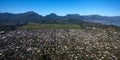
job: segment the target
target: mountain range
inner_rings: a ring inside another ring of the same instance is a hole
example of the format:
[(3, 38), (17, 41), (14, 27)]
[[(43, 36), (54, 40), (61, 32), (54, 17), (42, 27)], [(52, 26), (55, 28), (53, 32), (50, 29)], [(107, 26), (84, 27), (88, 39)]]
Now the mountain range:
[(0, 13), (0, 22), (33, 22), (48, 23), (77, 23), (83, 21), (92, 22), (96, 23), (100, 23), (110, 25), (115, 25), (120, 26), (120, 16), (111, 16), (113, 17), (108, 16), (94, 15), (86, 15), (72, 14), (68, 14), (65, 16), (59, 16), (54, 13), (52, 13), (48, 15), (44, 16), (40, 15), (33, 11), (27, 11), (29, 12), (15, 14), (6, 12), (4, 13)]

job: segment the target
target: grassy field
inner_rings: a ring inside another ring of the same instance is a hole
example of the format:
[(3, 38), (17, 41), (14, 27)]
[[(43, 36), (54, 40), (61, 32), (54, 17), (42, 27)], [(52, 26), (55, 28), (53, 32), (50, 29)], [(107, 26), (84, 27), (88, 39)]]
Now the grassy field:
[(53, 28), (57, 29), (61, 28), (66, 29), (79, 29), (80, 27), (80, 25), (74, 24), (44, 24), (34, 23), (30, 23), (20, 28), (25, 29), (49, 29)]

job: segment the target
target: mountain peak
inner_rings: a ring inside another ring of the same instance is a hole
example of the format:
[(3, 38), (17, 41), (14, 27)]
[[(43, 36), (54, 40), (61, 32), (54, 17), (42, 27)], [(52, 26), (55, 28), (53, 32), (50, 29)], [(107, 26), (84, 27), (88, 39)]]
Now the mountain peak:
[(52, 16), (57, 16), (57, 14), (53, 13), (48, 14)]
[(59, 16), (54, 13), (50, 13), (50, 14), (45, 16), (45, 18), (54, 19), (58, 19), (59, 20), (64, 18), (61, 16)]
[(28, 14), (38, 14), (36, 12), (32, 11), (29, 11), (24, 13)]
[(68, 18), (75, 19), (80, 19), (82, 17), (78, 14), (68, 14), (64, 17)]
[(54, 13), (49, 13), (51, 14), (44, 16), (47, 17), (56, 17), (58, 16)]

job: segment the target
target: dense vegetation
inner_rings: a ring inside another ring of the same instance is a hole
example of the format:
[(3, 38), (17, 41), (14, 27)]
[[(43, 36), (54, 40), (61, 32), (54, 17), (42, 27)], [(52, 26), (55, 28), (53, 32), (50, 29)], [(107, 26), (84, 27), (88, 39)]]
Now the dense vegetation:
[(0, 31), (6, 31), (15, 30), (20, 27), (27, 24), (27, 23), (15, 22), (0, 22)]
[(57, 28), (70, 29), (70, 28), (73, 29), (79, 29), (80, 27), (80, 25), (74, 24), (45, 24), (33, 23), (28, 23), (28, 24), (20, 28), (25, 29), (49, 29), (47, 28), (51, 29), (49, 28), (53, 29)]

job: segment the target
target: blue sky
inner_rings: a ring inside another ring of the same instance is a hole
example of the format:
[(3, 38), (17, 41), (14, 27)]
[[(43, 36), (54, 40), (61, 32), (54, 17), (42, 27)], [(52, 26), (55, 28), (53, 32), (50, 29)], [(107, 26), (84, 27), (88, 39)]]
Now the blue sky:
[(28, 11), (34, 11), (40, 14), (41, 15), (46, 15), (52, 13), (56, 13), (57, 15), (61, 15), (63, 16), (67, 14), (75, 14), (86, 15), (97, 14), (107, 16), (120, 16), (120, 0), (0, 0), (0, 12), (5, 12), (18, 13), (22, 13)]

